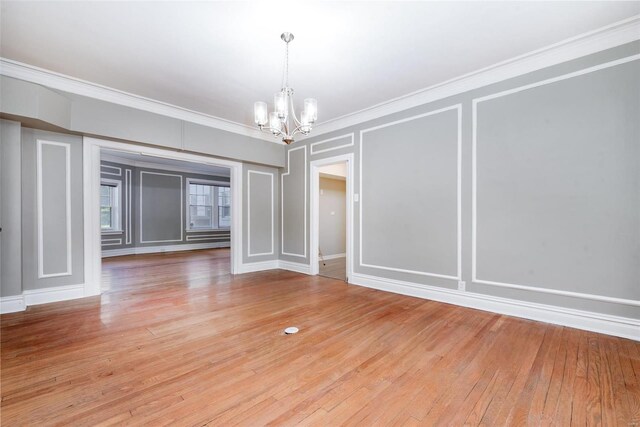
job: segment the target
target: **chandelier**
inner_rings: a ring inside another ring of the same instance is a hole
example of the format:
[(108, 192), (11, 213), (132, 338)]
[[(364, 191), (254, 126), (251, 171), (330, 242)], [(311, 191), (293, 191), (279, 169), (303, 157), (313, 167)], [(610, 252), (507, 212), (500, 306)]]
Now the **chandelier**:
[(282, 137), (282, 141), (286, 144), (290, 144), (294, 141), (293, 136), (298, 133), (305, 135), (309, 134), (313, 125), (317, 119), (317, 99), (309, 98), (304, 99), (304, 108), (299, 120), (295, 113), (293, 99), (294, 89), (289, 87), (288, 76), (289, 60), (288, 62), (289, 43), (295, 38), (292, 33), (286, 32), (281, 35), (281, 39), (286, 43), (285, 56), (282, 84), (282, 89), (274, 95), (274, 111), (269, 113), (267, 107), (267, 103), (259, 101), (254, 103), (254, 120), (260, 130), (271, 132), (276, 137)]

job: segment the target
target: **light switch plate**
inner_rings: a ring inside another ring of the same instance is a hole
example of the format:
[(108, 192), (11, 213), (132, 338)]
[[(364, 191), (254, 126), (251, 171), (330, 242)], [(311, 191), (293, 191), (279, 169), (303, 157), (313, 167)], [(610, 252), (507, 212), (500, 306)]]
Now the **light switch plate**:
[(354, 194), (354, 202), (359, 202), (359, 194), (355, 193), (357, 194)]

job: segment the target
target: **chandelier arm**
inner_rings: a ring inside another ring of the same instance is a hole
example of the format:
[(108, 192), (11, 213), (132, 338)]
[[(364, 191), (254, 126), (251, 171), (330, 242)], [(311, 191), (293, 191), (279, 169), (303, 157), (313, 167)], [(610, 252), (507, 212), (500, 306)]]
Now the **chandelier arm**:
[(310, 133), (311, 129), (310, 126), (308, 131), (306, 131), (302, 130), (303, 125), (300, 125), (296, 127), (293, 132), (290, 136), (293, 137), (295, 134), (300, 133), (306, 135), (307, 135)]
[(293, 118), (296, 126), (300, 127), (302, 124), (300, 120), (299, 121), (295, 113), (295, 110), (293, 100), (293, 93), (291, 93), (288, 98), (289, 98), (291, 115), (292, 115)]
[(282, 131), (271, 127), (267, 127), (263, 125), (264, 126), (259, 127), (259, 130), (272, 133), (274, 136), (278, 136), (283, 134)]

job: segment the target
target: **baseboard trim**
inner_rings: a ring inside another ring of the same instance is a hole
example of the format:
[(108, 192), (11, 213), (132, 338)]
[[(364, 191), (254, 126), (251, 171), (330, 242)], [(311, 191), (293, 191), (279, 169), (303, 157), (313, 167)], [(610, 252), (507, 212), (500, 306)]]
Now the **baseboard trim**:
[(353, 273), (348, 283), (361, 286), (420, 298), (433, 300), (481, 310), (560, 325), (640, 341), (640, 320), (629, 318), (522, 301), (473, 293), (383, 278), (357, 273)]
[(255, 272), (275, 269), (279, 268), (279, 264), (278, 260), (271, 260), (267, 261), (246, 263), (241, 264), (238, 274), (241, 274)]
[(85, 287), (83, 283), (79, 285), (72, 285), (46, 288), (31, 290), (26, 290), (20, 295), (0, 298), (0, 314), (4, 314), (23, 311), (30, 306), (49, 303), (71, 300), (85, 297)]
[(310, 265), (306, 264), (280, 260), (271, 260), (267, 261), (250, 263), (243, 263), (240, 269), (239, 274), (247, 273), (277, 269), (281, 269), (311, 275), (311, 270)]
[(34, 290), (25, 290), (23, 293), (25, 304), (27, 306), (63, 301), (80, 298), (84, 298), (84, 284), (79, 285), (72, 285), (46, 288)]
[(322, 258), (320, 259), (329, 260), (341, 258), (346, 258), (346, 253), (341, 253), (337, 254), (327, 255), (322, 256)]
[(12, 296), (0, 297), (0, 314), (4, 314), (18, 312), (25, 310), (25, 304), (23, 295)]
[(217, 248), (230, 247), (230, 242), (221, 242), (199, 243), (175, 245), (153, 246), (139, 247), (135, 247), (118, 249), (102, 250), (102, 258), (127, 255), (171, 252)]
[(298, 263), (289, 261), (279, 260), (278, 264), (280, 269), (301, 273), (309, 275), (311, 274), (311, 266), (307, 264)]

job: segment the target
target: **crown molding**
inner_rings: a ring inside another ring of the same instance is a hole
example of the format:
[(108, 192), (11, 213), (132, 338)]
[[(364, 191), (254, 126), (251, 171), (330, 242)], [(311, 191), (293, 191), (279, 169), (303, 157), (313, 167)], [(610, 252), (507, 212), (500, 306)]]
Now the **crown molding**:
[[(148, 162), (119, 157), (116, 155), (112, 155), (108, 153), (101, 152), (101, 161), (105, 161), (133, 167), (180, 172), (197, 175), (205, 175), (222, 178), (230, 179), (230, 171), (225, 175), (219, 173), (215, 173), (211, 171), (193, 169), (193, 168), (184, 167), (154, 163), (150, 161)], [(230, 182), (222, 182), (228, 185)]]
[[(313, 137), (331, 132), (442, 99), (555, 65), (634, 41), (640, 40), (640, 14), (629, 18), (530, 52), (428, 87), (324, 122), (318, 123), (314, 128)], [(311, 138), (312, 137), (308, 136), (299, 140)]]
[(221, 118), (123, 91), (87, 81), (20, 62), (0, 57), (0, 75), (18, 79), (58, 90), (149, 112), (234, 133), (278, 144), (283, 144), (257, 129), (249, 126)]
[[(592, 31), (575, 36), (545, 47), (475, 71), (345, 115), (317, 124), (314, 128), (313, 137), (398, 112), (515, 77), (565, 62), (640, 39), (640, 15), (636, 15)], [(19, 62), (0, 57), (0, 74), (59, 90), (174, 118), (188, 122), (211, 127), (278, 144), (283, 144), (255, 128), (221, 118), (104, 86)], [(297, 139), (304, 140), (313, 136), (308, 136)]]

